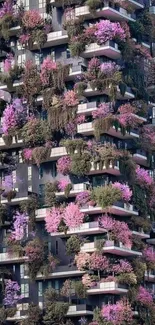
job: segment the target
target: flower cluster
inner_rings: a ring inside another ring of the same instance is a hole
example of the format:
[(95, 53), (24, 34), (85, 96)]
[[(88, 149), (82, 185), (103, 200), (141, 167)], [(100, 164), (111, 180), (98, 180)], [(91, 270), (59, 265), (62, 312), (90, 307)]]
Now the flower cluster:
[(108, 117), (112, 112), (112, 107), (111, 109), (110, 103), (103, 103), (99, 104), (98, 108), (92, 112), (92, 115), (93, 119), (104, 118)]
[(125, 32), (121, 26), (120, 23), (111, 22), (110, 20), (101, 20), (100, 22), (96, 24), (97, 32), (96, 30), (95, 35), (99, 44), (103, 44), (107, 42), (108, 41), (113, 40), (117, 38), (122, 39), (120, 40), (125, 41), (126, 36)]
[(132, 194), (132, 190), (130, 190), (129, 186), (127, 184), (123, 184), (119, 182), (115, 182), (114, 184), (113, 182), (113, 187), (119, 189), (121, 191), (122, 199), (123, 200), (127, 202), (129, 202), (131, 200)]
[(140, 168), (140, 166), (137, 166), (136, 171), (136, 179), (139, 185), (144, 186), (149, 186), (153, 184), (153, 180), (149, 174), (148, 171), (143, 168)]

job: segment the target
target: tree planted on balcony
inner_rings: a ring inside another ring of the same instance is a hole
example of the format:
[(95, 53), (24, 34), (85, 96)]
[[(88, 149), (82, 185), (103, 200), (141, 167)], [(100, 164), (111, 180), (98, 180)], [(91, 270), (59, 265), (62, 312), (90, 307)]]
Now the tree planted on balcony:
[(27, 101), (29, 105), (31, 105), (33, 108), (34, 99), (35, 101), (36, 97), (40, 92), (42, 88), (41, 80), (40, 79), (40, 75), (38, 71), (37, 65), (35, 65), (31, 60), (27, 60), (24, 67), (24, 71), (22, 77), (23, 84), (21, 88), (21, 93)]
[(52, 182), (54, 183), (47, 182), (45, 185), (45, 204), (50, 207), (52, 207), (56, 206), (57, 202), (57, 198), (55, 192), (58, 191), (58, 183), (56, 182)]
[(56, 232), (57, 232), (62, 218), (63, 218), (63, 209), (62, 209), (58, 207), (55, 207), (51, 208), (49, 212), (48, 211), (45, 217), (45, 225), (47, 232), (51, 233)]
[(119, 301), (118, 300), (116, 304), (112, 304), (104, 305), (101, 310), (101, 313), (104, 320), (110, 322), (114, 325), (128, 324), (132, 324), (133, 318), (133, 314), (131, 306), (128, 301), (129, 300), (123, 299)]
[(27, 319), (23, 320), (22, 321), (22, 325), (41, 325), (42, 323), (42, 315), (43, 313), (41, 309), (36, 305), (33, 304), (33, 303), (28, 306), (27, 315)]
[(93, 189), (92, 194), (92, 198), (96, 203), (99, 206), (103, 209), (107, 209), (113, 205), (116, 202), (120, 200), (122, 196), (121, 191), (120, 189), (113, 187), (113, 186), (111, 183), (110, 185), (102, 186), (97, 187)]
[(45, 21), (37, 10), (33, 9), (24, 12), (22, 17), (21, 24), (21, 35), (19, 38), (20, 43), (25, 46), (29, 48), (32, 48), (35, 43), (39, 49), (46, 43), (47, 39), (47, 34), (51, 29), (51, 22), (50, 20), (46, 22)]
[(93, 252), (95, 253), (91, 254), (90, 258), (89, 267), (90, 270), (97, 271), (99, 280), (100, 278), (100, 274), (101, 272), (105, 272), (105, 273), (109, 272), (110, 265), (109, 260), (106, 256), (104, 256), (99, 252)]
[[(67, 325), (66, 315), (68, 310), (69, 304), (64, 302), (60, 300), (60, 297), (56, 290), (49, 288), (51, 289), (46, 289), (44, 296), (44, 299), (45, 313), (43, 317), (43, 323), (49, 325)], [(72, 325), (74, 324), (70, 324), (68, 325)]]
[(39, 206), (38, 199), (37, 195), (33, 194), (28, 197), (28, 200), (26, 200), (20, 203), (20, 208), (22, 212), (26, 213), (29, 217), (29, 226), (30, 224), (32, 226), (32, 230), (34, 228), (35, 220), (36, 220), (35, 217), (36, 217), (35, 212), (37, 208), (38, 210)]
[(80, 237), (77, 235), (72, 235), (68, 240), (67, 238), (66, 247), (66, 251), (67, 255), (73, 255), (73, 256), (79, 252), (80, 251), (81, 241)]
[(73, 187), (71, 182), (69, 180), (63, 179), (59, 181), (58, 184), (58, 190), (59, 188), (60, 192), (64, 192), (65, 193), (65, 197), (68, 198), (71, 190), (72, 190), (72, 186)]
[(4, 301), (4, 305), (8, 307), (12, 307), (16, 305), (18, 301), (22, 299), (23, 298), (20, 294), (20, 288), (19, 284), (15, 281), (13, 281), (9, 279), (10, 280), (6, 280), (5, 284)]
[(78, 270), (88, 270), (89, 268), (89, 266), (91, 258), (90, 254), (83, 252), (79, 252), (75, 257), (75, 262), (77, 266)]
[(33, 280), (34, 280), (43, 262), (44, 256), (44, 250), (43, 243), (38, 239), (40, 238), (36, 238), (31, 241), (28, 242), (24, 249), (25, 253), (25, 258), (26, 256), (29, 270), (29, 275), (32, 281)]
[(21, 136), (23, 138), (24, 144), (28, 147), (42, 146), (45, 142), (51, 138), (51, 135), (47, 121), (42, 120), (33, 117), (29, 119), (29, 120), (24, 126), (22, 129)]
[(28, 217), (25, 213), (21, 213), (17, 211), (13, 218), (14, 222), (13, 220), (13, 225), (12, 229), (13, 228), (11, 232), (11, 236), (13, 240), (17, 241), (21, 241), (24, 237), (26, 234), (26, 232), (28, 224)]
[(5, 176), (3, 181), (2, 182), (2, 190), (3, 188), (2, 196), (5, 198), (7, 198), (8, 202), (12, 202), (11, 201), (14, 197), (15, 199), (16, 193), (15, 189), (14, 191), (13, 182), (13, 178), (11, 174), (9, 175), (7, 175)]
[(75, 175), (79, 177), (82, 176), (87, 175), (90, 171), (91, 167), (91, 163), (90, 158), (91, 160), (90, 153), (86, 152), (81, 154), (75, 153), (74, 154), (71, 158), (71, 167), (70, 172)]

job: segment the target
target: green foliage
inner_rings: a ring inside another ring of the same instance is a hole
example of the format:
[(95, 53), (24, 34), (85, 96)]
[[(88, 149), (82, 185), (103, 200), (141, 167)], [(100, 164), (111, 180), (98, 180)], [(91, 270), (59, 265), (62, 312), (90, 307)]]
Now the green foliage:
[(0, 310), (0, 325), (4, 325), (6, 321), (7, 315), (6, 309), (3, 307), (1, 307)]
[(146, 195), (145, 189), (141, 188), (139, 185), (135, 184), (134, 184), (132, 189), (133, 191), (133, 203), (135, 206), (138, 211), (139, 209), (140, 214), (144, 216), (143, 217), (147, 216), (148, 214), (147, 200)]
[(90, 158), (90, 154), (88, 153), (84, 153), (80, 154), (78, 153), (74, 153), (76, 154), (72, 155), (71, 166), (71, 173), (78, 176), (78, 177), (83, 176), (89, 173), (90, 171), (91, 165)]
[(57, 201), (57, 199), (55, 193), (58, 189), (57, 186), (57, 182), (51, 183), (49, 182), (45, 184), (45, 203), (47, 206), (51, 206), (51, 207), (56, 205)]
[(116, 202), (121, 199), (121, 192), (120, 190), (115, 188), (110, 184), (111, 185), (102, 186), (94, 188), (92, 192), (92, 198), (96, 203), (99, 206), (103, 209), (107, 208), (111, 206)]
[(42, 313), (41, 309), (37, 306), (33, 304), (32, 304), (30, 305), (29, 306), (29, 307), (27, 311), (28, 318), (22, 321), (22, 325), (41, 325), (42, 323)]
[(44, 298), (45, 306), (45, 313), (43, 317), (43, 323), (47, 325), (64, 325), (65, 323), (65, 319), (68, 309), (69, 306), (68, 303), (60, 302), (59, 300), (59, 296), (55, 290), (53, 289), (47, 289), (45, 292)]
[(99, 0), (87, 0), (86, 3), (86, 4), (89, 8), (90, 10), (94, 12), (96, 9), (100, 8), (101, 4), (101, 1)]
[(85, 142), (82, 138), (80, 139), (69, 139), (61, 141), (62, 146), (65, 146), (67, 153), (71, 155), (74, 155), (75, 151), (75, 150), (80, 154), (82, 154), (85, 149), (87, 148), (87, 145), (86, 140)]
[(66, 245), (66, 249), (67, 255), (77, 254), (80, 250), (81, 241), (79, 237), (77, 235), (73, 235), (67, 240)]
[(35, 224), (36, 219), (35, 221), (35, 210), (39, 208), (38, 199), (37, 195), (32, 195), (30, 196), (29, 196), (28, 200), (24, 201), (20, 203), (20, 208), (22, 211), (27, 213), (29, 217), (30, 218), (29, 223), (33, 228)]
[(75, 292), (75, 294), (77, 298), (82, 299), (86, 298), (86, 289), (82, 282), (81, 281), (80, 279), (79, 281), (75, 281), (74, 280), (73, 285)]
[(129, 286), (134, 285), (137, 283), (137, 279), (135, 274), (132, 272), (130, 273), (123, 273), (117, 276), (117, 281), (122, 284), (125, 284)]
[(32, 119), (26, 123), (22, 129), (21, 136), (23, 140), (25, 145), (28, 147), (42, 146), (45, 142), (51, 138), (51, 136), (49, 128), (47, 121), (42, 120), (38, 119)]
[(137, 279), (137, 283), (141, 283), (144, 279), (145, 272), (147, 268), (145, 263), (140, 260), (141, 259), (135, 258), (137, 259), (134, 259), (132, 263), (134, 271), (135, 275), (136, 273)]
[(93, 123), (94, 129), (94, 133), (96, 140), (99, 140), (101, 135), (102, 134), (107, 132), (108, 130), (109, 132), (110, 127), (112, 127), (114, 119), (112, 115), (109, 116), (105, 118), (100, 118), (96, 119)]

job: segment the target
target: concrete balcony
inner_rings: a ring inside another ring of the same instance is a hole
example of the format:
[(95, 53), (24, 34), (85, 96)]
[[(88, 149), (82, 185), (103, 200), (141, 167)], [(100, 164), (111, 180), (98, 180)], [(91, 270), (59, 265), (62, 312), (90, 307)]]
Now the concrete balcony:
[(19, 192), (17, 192), (16, 197), (11, 200), (11, 202), (7, 202), (9, 201), (5, 198), (4, 199), (1, 195), (1, 204), (18, 205), (22, 202), (25, 201), (27, 201), (29, 198), (28, 194), (27, 196), (25, 196), (21, 197)]
[(76, 317), (78, 316), (93, 315), (93, 310), (92, 306), (87, 305), (83, 304), (79, 305), (73, 305), (69, 306), (68, 313), (67, 311), (67, 316), (71, 317), (75, 316)]
[(151, 14), (155, 14), (155, 6), (150, 6), (149, 9), (149, 13)]
[(155, 245), (155, 238), (149, 238), (148, 240), (147, 238), (147, 243), (150, 244)]
[(143, 0), (123, 0), (126, 1), (134, 10), (139, 9), (140, 9), (144, 8), (144, 4)]
[(69, 80), (73, 80), (81, 76), (82, 76), (83, 72), (83, 66), (81, 65), (72, 65), (74, 66), (70, 67), (69, 72), (69, 76), (67, 77), (67, 81)]
[(97, 43), (92, 43), (86, 46), (85, 50), (82, 54), (81, 56), (83, 56), (85, 58), (90, 58), (96, 56), (105, 56), (112, 59), (119, 59), (121, 57), (121, 53), (119, 49), (117, 44), (111, 41), (107, 41), (106, 43), (102, 45), (98, 45)]
[(132, 231), (132, 235), (139, 237), (142, 239), (149, 239), (150, 237), (150, 235), (146, 233), (145, 234), (143, 230), (138, 230), (140, 231)]
[[(121, 201), (118, 201), (112, 206), (108, 208), (109, 213), (116, 215), (123, 216), (139, 215), (138, 214), (138, 213), (134, 208), (132, 204), (127, 204)], [(88, 214), (99, 214), (105, 212), (106, 209), (102, 209), (102, 208), (98, 206), (92, 207), (94, 206), (88, 206), (81, 208), (81, 212)]]
[[(139, 138), (139, 133), (138, 135), (137, 130), (131, 130), (131, 132), (126, 131), (125, 135), (121, 134), (121, 129), (119, 127), (117, 131), (115, 128), (116, 127), (112, 127), (107, 131), (105, 133), (103, 129), (103, 134), (108, 134), (115, 137), (122, 139), (128, 139)], [(77, 132), (86, 136), (95, 134), (94, 133), (94, 129), (93, 122), (86, 122), (88, 123), (83, 123), (77, 126)]]
[(88, 116), (92, 114), (93, 111), (97, 109), (97, 104), (94, 100), (93, 102), (83, 103), (78, 105), (77, 114), (84, 114)]
[[(78, 183), (80, 184), (73, 184), (73, 189), (70, 191), (69, 196), (69, 197), (73, 197), (77, 195), (77, 194), (86, 190), (87, 190), (86, 184), (82, 183)], [(56, 192), (56, 196), (58, 197), (65, 196), (65, 192)]]
[(133, 160), (138, 164), (146, 167), (148, 166), (148, 162), (147, 157), (145, 152), (141, 150), (136, 150), (138, 151), (134, 154), (133, 155)]
[[(38, 273), (36, 279), (36, 280), (47, 279), (53, 279), (60, 278), (77, 277), (81, 276), (86, 272), (84, 271), (80, 271), (74, 266), (69, 267), (68, 265), (63, 265), (61, 266), (57, 266), (54, 272), (48, 274), (48, 276), (43, 276), (42, 273)], [(29, 277), (24, 277), (24, 279), (28, 278)]]
[(24, 303), (26, 304), (17, 304), (17, 310), (14, 316), (12, 317), (7, 317), (7, 321), (10, 322), (17, 322), (21, 321), (25, 319), (27, 319), (28, 316), (27, 315), (28, 303)]
[[(129, 14), (126, 9), (120, 8), (112, 8), (109, 3), (109, 1), (108, 0), (105, 4), (105, 6), (100, 9), (97, 9), (95, 13), (95, 17), (102, 17), (110, 19), (112, 21), (135, 21), (133, 15)], [(86, 19), (90, 19), (92, 16), (89, 6), (85, 5), (86, 6), (82, 6), (75, 8), (75, 16), (78, 18), (83, 16), (86, 21)]]
[(43, 221), (45, 218), (47, 213), (49, 213), (50, 209), (51, 208), (41, 208), (43, 209), (38, 209), (35, 211), (36, 221)]
[(47, 41), (45, 45), (44, 44), (44, 48), (50, 47), (52, 46), (56, 46), (68, 43), (68, 36), (66, 31), (64, 30), (59, 30), (61, 31), (56, 31), (49, 33), (47, 37)]
[(65, 147), (56, 147), (51, 149), (50, 160), (54, 160), (59, 159), (59, 158), (64, 156), (67, 155), (67, 152)]
[(12, 140), (12, 144), (10, 146), (6, 145), (4, 140), (2, 136), (0, 136), (0, 150), (3, 149), (8, 149), (22, 147), (23, 145), (23, 140), (18, 138), (18, 137), (13, 136)]
[(19, 263), (23, 262), (25, 261), (25, 257), (24, 256), (20, 257), (19, 254), (14, 254), (10, 253), (12, 254), (4, 253), (0, 253), (0, 265), (3, 264)]
[(101, 234), (107, 232), (104, 228), (101, 227), (98, 221), (93, 221), (95, 222), (88, 222), (84, 223), (80, 226), (75, 228), (70, 228), (68, 231), (67, 229), (67, 233), (61, 232), (51, 233), (50, 235), (53, 237), (58, 237), (56, 236), (63, 237), (69, 236), (75, 234), (84, 235), (97, 234)]
[[(106, 241), (104, 245), (103, 246), (102, 251), (105, 253), (112, 254), (120, 256), (142, 256), (142, 253), (140, 252), (138, 252), (126, 247), (121, 243), (116, 244), (114, 241)], [(81, 252), (86, 252), (90, 253), (95, 251), (97, 250), (95, 242), (91, 242), (89, 243), (84, 243), (81, 247)]]
[(89, 173), (89, 175), (93, 175), (106, 173), (109, 174), (117, 176), (120, 176), (121, 175), (119, 167), (119, 162), (117, 159), (114, 163), (114, 165), (112, 161), (109, 162), (109, 166), (108, 167), (105, 163), (101, 168), (99, 163), (98, 162), (95, 166), (94, 162), (91, 162), (91, 169)]
[[(84, 91), (84, 96), (88, 97), (95, 96), (103, 94), (109, 95), (109, 88), (103, 89), (103, 91), (100, 91), (96, 88), (94, 89), (88, 84), (87, 88)], [(129, 99), (133, 99), (135, 97), (130, 88), (127, 88), (126, 92), (125, 92), (124, 96), (121, 95), (119, 87), (117, 87), (117, 92), (116, 97), (118, 100)]]
[(128, 292), (128, 289), (124, 286), (117, 283), (113, 281), (109, 282), (103, 282), (99, 283), (95, 286), (87, 290), (87, 294), (90, 295), (107, 294), (114, 294), (118, 295), (125, 294)]

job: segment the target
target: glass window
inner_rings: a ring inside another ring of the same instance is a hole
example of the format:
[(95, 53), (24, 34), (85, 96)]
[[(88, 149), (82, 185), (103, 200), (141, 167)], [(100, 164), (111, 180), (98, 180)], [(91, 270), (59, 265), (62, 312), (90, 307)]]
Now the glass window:
[(27, 283), (23, 284), (21, 284), (21, 296), (22, 294), (24, 298), (28, 298), (29, 296), (29, 284)]
[(38, 295), (39, 297), (43, 296), (43, 283), (42, 282), (38, 282)]
[(54, 162), (52, 162), (51, 167), (51, 175), (54, 177), (56, 177), (57, 173), (56, 163)]

